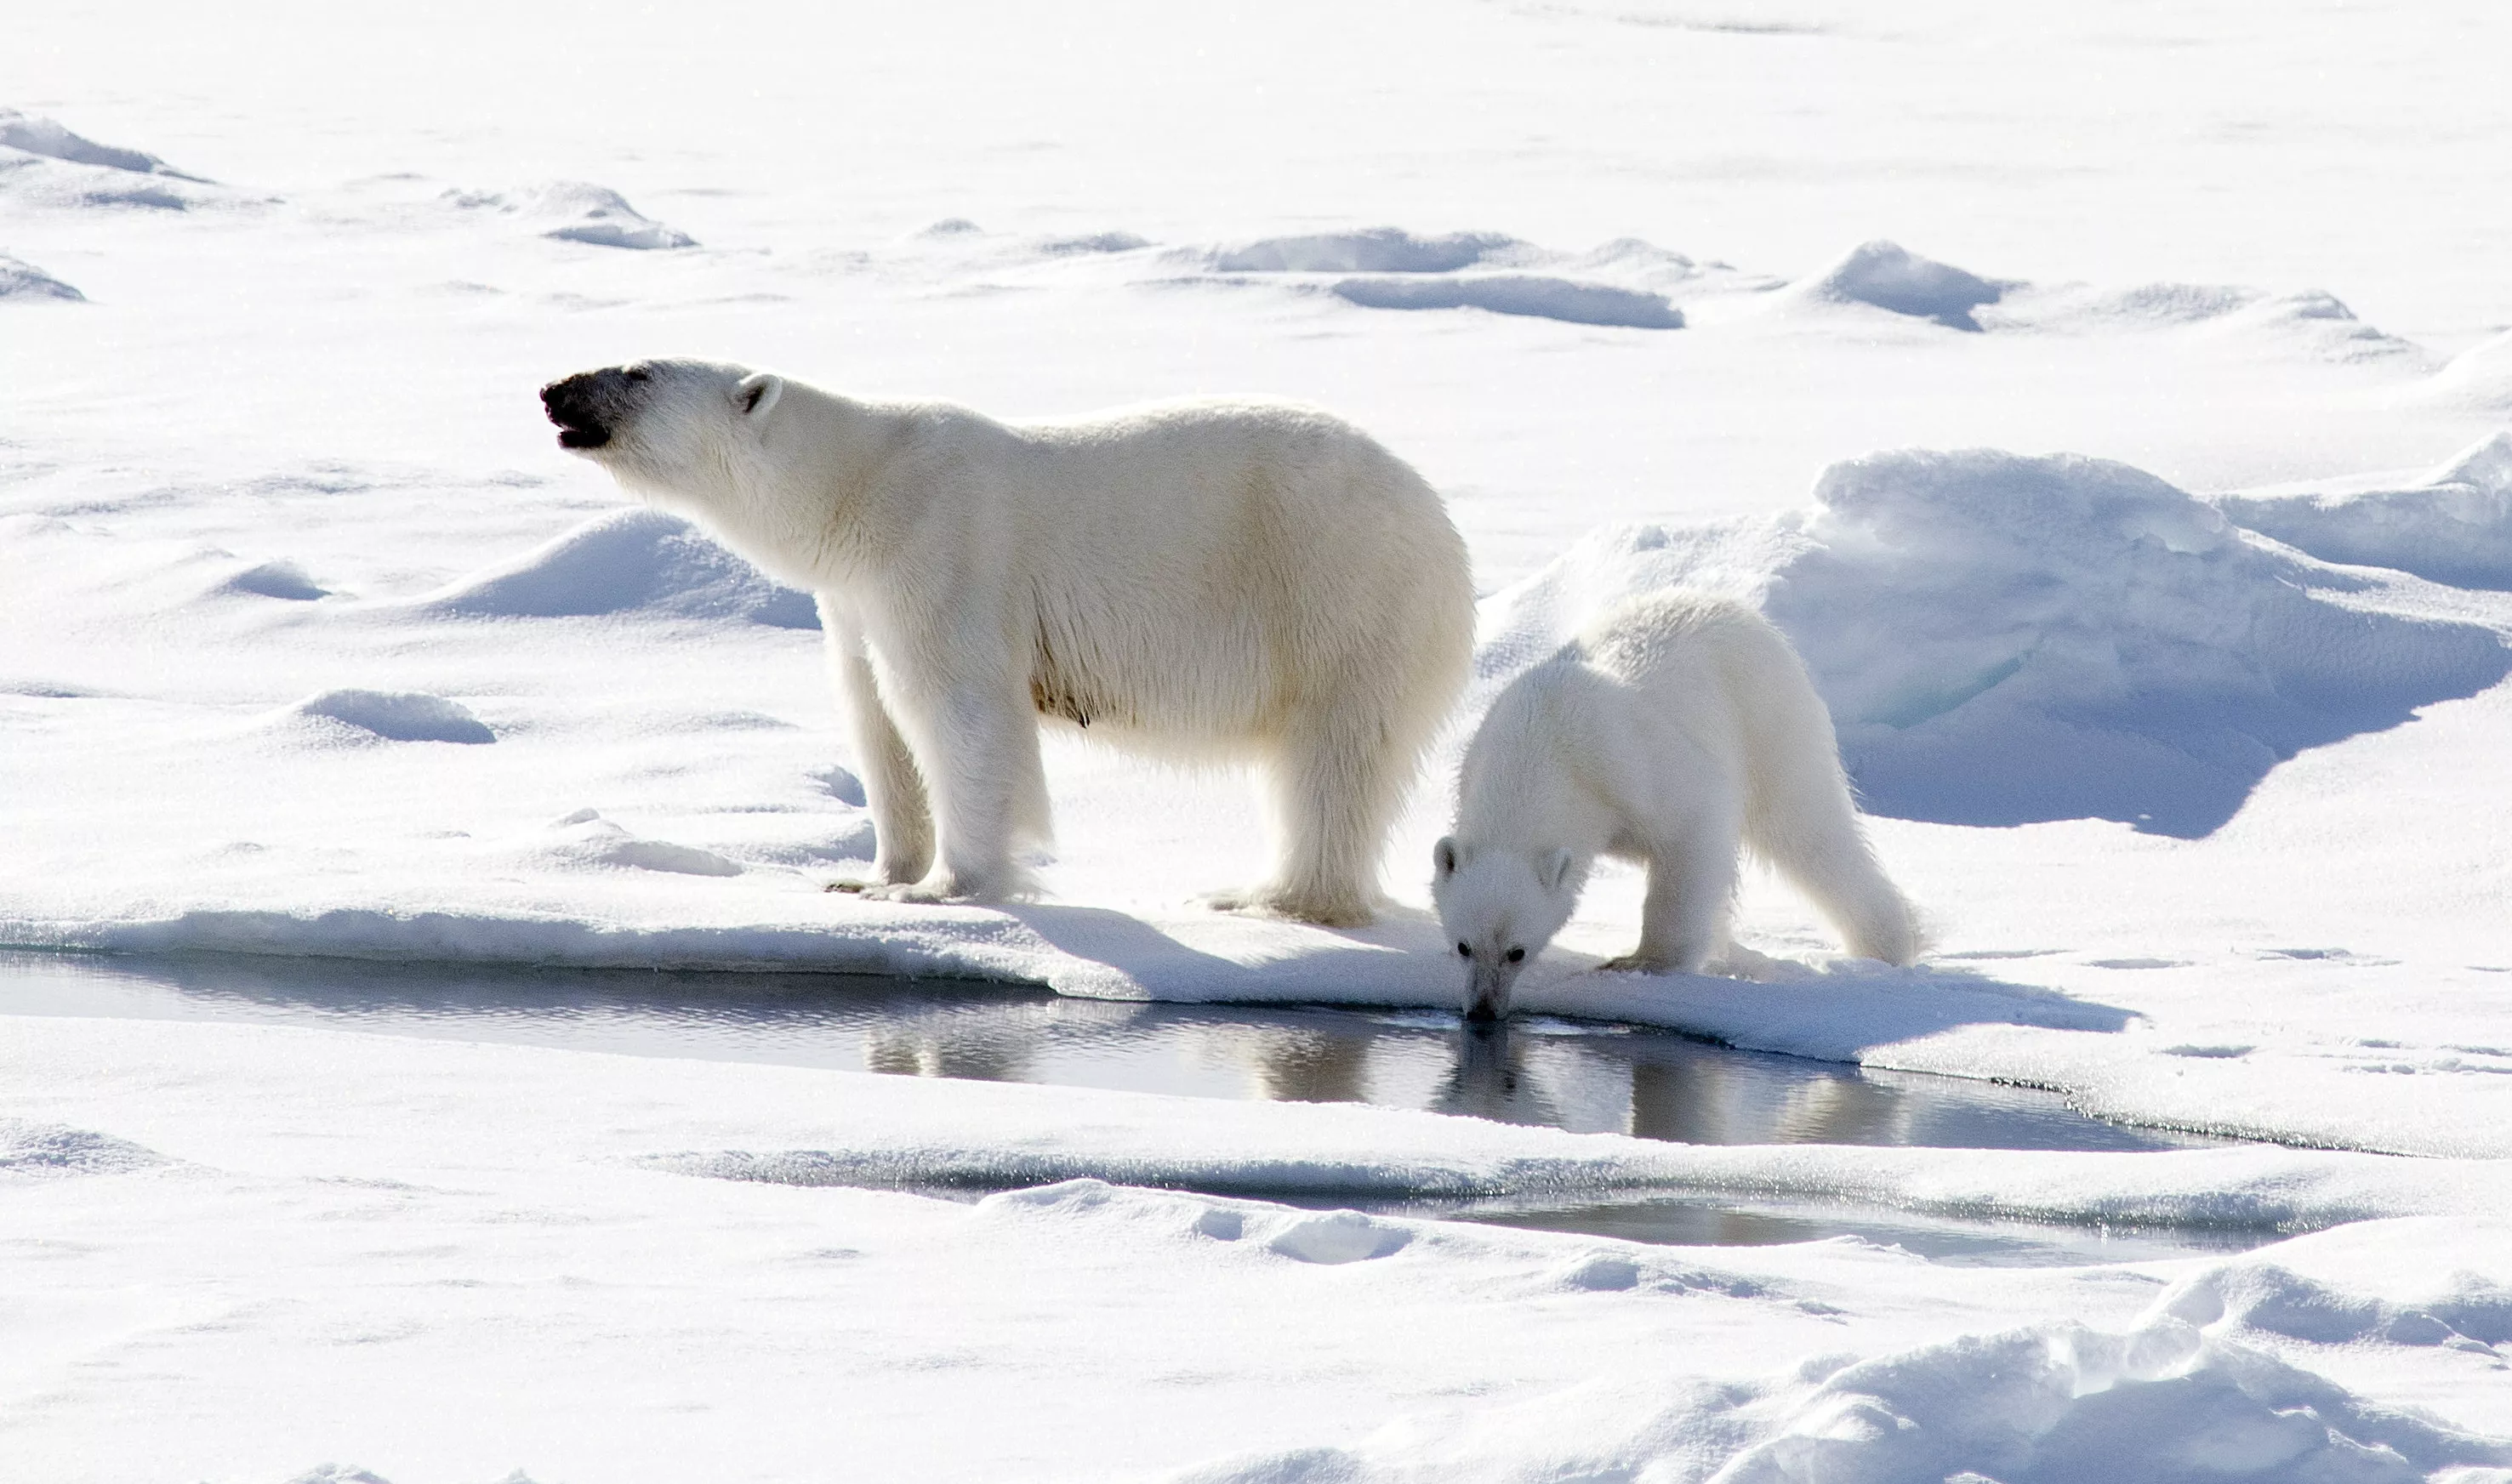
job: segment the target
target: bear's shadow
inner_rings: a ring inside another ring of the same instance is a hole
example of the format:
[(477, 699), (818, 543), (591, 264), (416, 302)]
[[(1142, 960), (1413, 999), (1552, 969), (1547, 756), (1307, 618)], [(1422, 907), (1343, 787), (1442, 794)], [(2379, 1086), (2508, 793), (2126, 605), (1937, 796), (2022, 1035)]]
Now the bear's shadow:
[[(1712, 975), (1651, 975), (1599, 971), (1596, 957), (1555, 947), (1520, 981), (1515, 1007), (1520, 1013), (1650, 1025), (1741, 1047), (1836, 1060), (1856, 1060), (1866, 1049), (1983, 1024), (2100, 1034), (2118, 1034), (2139, 1017), (2129, 1009), (1990, 977), (1972, 967), (1927, 963), (1906, 970), (1854, 959), (1820, 966), (1769, 959), (1775, 977), (1747, 980)], [(1074, 971), (1050, 976), (1065, 994), (1181, 1002), (1338, 1004), (1456, 1011), (1464, 985), (1434, 918), (1417, 910), (1398, 910), (1368, 928), (1341, 930), (1225, 916), (1149, 921), (1108, 909), (1035, 904), (1006, 911), (1077, 963)]]

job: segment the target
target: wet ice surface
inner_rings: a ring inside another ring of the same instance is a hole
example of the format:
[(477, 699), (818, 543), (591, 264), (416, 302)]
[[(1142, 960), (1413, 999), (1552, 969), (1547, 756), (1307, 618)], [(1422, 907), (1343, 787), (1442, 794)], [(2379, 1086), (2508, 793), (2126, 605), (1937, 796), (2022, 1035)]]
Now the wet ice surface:
[[(1523, 1016), (1497, 1034), (1467, 1029), (1451, 1013), (1097, 1001), (972, 981), (841, 975), (491, 969), (314, 959), (146, 958), (0, 953), (0, 1014), (301, 1023), (389, 1035), (551, 1046), (589, 1051), (1265, 1101), (1347, 1102), (1706, 1145), (1828, 1145), (2132, 1152), (2188, 1148), (2220, 1141), (2100, 1122), (2035, 1089), (1743, 1051), (1648, 1028)], [(1768, 1245), (1852, 1235), (1952, 1263), (2051, 1264), (2132, 1261), (2254, 1246), (2269, 1232), (2098, 1229), (1945, 1220), (1824, 1203), (1594, 1193), (1356, 1202), (1373, 1213), (1467, 1220), (1683, 1245)]]

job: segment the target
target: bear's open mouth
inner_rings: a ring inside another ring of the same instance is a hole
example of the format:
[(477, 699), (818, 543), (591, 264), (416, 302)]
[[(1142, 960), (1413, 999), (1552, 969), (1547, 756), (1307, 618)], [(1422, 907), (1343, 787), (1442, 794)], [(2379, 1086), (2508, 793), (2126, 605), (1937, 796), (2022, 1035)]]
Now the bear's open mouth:
[(597, 373), (584, 373), (547, 384), (539, 392), (548, 419), (560, 429), (558, 444), (569, 449), (588, 449), (602, 448), (611, 440), (611, 434), (596, 405), (602, 401)]

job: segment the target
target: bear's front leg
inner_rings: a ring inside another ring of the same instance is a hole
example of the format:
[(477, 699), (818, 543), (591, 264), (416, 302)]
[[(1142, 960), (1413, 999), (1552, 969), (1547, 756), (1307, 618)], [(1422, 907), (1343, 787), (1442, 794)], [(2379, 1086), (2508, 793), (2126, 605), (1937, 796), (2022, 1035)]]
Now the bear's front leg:
[(933, 858), (933, 826), (925, 787), (911, 749), (885, 705), (868, 650), (861, 638), (832, 602), (822, 599), (820, 608), (830, 661), (862, 775), (867, 806), (874, 819), (877, 845), (870, 883), (844, 882), (832, 889), (858, 890), (866, 886), (895, 886), (916, 883), (929, 872)]
[(936, 830), (936, 862), (919, 881), (876, 887), (866, 895), (883, 900), (922, 903), (995, 901), (1030, 892), (1032, 883), (1011, 855), (1020, 801), (1044, 796), (1037, 723), (1024, 689), (1005, 684), (962, 683), (928, 692), (912, 691), (897, 697), (898, 720), (911, 744), (931, 803)]

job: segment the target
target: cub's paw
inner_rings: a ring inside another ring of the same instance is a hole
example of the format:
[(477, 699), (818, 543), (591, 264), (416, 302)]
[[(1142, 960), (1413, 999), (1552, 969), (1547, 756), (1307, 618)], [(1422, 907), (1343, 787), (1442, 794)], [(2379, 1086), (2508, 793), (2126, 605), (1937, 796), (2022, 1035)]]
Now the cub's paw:
[(1674, 971), (1675, 966), (1670, 960), (1656, 957), (1633, 954), (1607, 960), (1597, 966), (1600, 971), (1626, 973), (1663, 974)]

